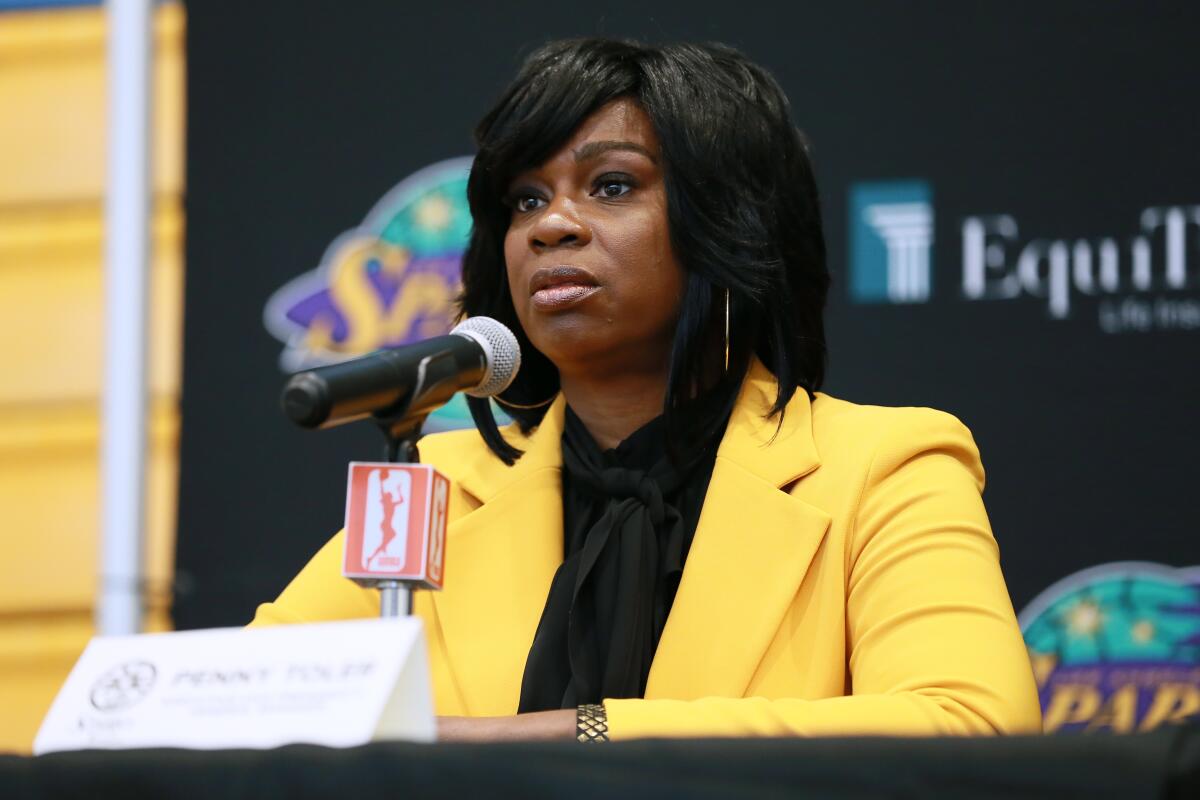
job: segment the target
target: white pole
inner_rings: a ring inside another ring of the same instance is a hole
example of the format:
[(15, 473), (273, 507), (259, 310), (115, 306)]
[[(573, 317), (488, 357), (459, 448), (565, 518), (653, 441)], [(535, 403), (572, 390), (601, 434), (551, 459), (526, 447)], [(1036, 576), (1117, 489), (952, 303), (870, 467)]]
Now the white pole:
[(147, 406), (146, 351), (150, 194), (149, 104), (152, 21), (150, 0), (107, 0), (108, 46), (108, 116), (105, 266), (105, 360), (101, 441), (102, 530), (100, 579), (96, 613), (97, 630), (102, 636), (139, 633), (142, 622), (143, 547)]

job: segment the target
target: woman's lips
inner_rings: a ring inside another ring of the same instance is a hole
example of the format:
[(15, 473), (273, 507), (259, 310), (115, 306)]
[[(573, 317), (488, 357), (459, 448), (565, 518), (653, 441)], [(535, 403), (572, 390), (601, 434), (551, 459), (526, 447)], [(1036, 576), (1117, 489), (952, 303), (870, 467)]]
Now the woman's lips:
[(532, 302), (534, 306), (543, 310), (559, 310), (569, 307), (582, 301), (600, 289), (594, 277), (587, 271), (577, 267), (562, 265), (559, 266), (539, 268), (532, 275), (530, 281)]
[(597, 286), (571, 283), (564, 283), (551, 286), (535, 291), (532, 295), (533, 306), (546, 310), (555, 310), (565, 308), (580, 302), (601, 288)]

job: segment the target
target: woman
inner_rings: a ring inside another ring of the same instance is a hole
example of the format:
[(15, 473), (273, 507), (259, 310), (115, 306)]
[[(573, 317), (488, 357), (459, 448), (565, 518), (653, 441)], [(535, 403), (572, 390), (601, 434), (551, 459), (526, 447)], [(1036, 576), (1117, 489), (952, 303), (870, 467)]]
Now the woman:
[[(790, 734), (811, 735), (1030, 732), (1040, 728), (1036, 691), (980, 496), (984, 474), (970, 433), (956, 419), (936, 411), (859, 406), (819, 393), (825, 359), (822, 311), (829, 281), (812, 166), (781, 89), (767, 73), (727, 47), (690, 45), (657, 47), (601, 40), (553, 42), (531, 56), (506, 94), (481, 123), (468, 193), (475, 226), (464, 262), (463, 312), (496, 317), (517, 332), (525, 359), (517, 380), (498, 398), (517, 422), (502, 432), (484, 400), (471, 404), (477, 428), (423, 439), (421, 455), (453, 480), (444, 592), (416, 594), (415, 609), (426, 623), (441, 738), (467, 740)], [(255, 624), (339, 619), (377, 614), (377, 595), (340, 578), (341, 535), (324, 548), (273, 604), (261, 606)]]

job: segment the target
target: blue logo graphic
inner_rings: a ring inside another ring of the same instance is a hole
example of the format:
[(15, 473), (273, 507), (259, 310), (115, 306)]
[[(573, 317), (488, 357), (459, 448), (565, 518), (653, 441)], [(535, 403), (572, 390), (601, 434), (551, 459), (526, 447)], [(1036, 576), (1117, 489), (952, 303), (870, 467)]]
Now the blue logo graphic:
[(919, 303), (929, 300), (931, 280), (931, 249), (934, 235), (932, 189), (928, 183), (921, 181), (891, 181), (855, 184), (851, 187), (849, 199), (849, 258), (851, 299), (858, 303)]
[[(399, 346), (450, 332), (458, 312), (455, 300), (461, 286), (461, 260), (470, 235), (472, 221), (466, 198), (466, 186), (472, 158), (462, 157), (433, 164), (404, 179), (377, 202), (360, 225), (338, 236), (327, 248), (317, 268), (293, 279), (273, 293), (264, 310), (264, 326), (284, 344), (280, 357), (280, 366), (288, 372), (351, 359), (380, 348)], [(467, 427), (473, 424), (461, 393), (430, 417), (425, 431)]]
[(1148, 730), (1200, 714), (1200, 567), (1178, 569), (1146, 562), (1117, 562), (1087, 569), (1059, 581), (1034, 599), (1019, 617), (1038, 685), (1045, 732), (1130, 732)]

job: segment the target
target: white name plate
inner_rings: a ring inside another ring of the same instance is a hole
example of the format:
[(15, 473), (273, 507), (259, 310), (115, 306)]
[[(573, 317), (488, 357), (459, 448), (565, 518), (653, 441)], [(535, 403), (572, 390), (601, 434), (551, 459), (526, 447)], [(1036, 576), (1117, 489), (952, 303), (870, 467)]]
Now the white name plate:
[(65, 750), (171, 747), (202, 749), (235, 748), (269, 748), (291, 743), (310, 743), (343, 748), (378, 740), (434, 741), (436, 732), (426, 648), (420, 619), (408, 617), (253, 629), (223, 629), (99, 638), (90, 642), (55, 699), (34, 742), (34, 754)]

